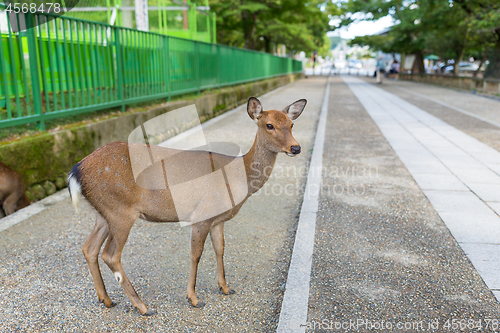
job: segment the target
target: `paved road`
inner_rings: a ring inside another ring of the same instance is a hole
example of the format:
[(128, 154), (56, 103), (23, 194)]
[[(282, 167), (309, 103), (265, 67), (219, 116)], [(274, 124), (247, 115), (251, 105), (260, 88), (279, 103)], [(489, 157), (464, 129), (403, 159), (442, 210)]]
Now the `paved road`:
[[(323, 157), (323, 175), (316, 224), (307, 320), (298, 331), (387, 332), (454, 332), (453, 323), (470, 325), (461, 331), (499, 331), (500, 305), (494, 295), (499, 287), (500, 253), (497, 238), (500, 234), (500, 219), (498, 208), (500, 130), (496, 125), (500, 102), (452, 90), (419, 84), (386, 80), (376, 87), (372, 78), (332, 76)], [(262, 97), (264, 108), (281, 107), (299, 98), (307, 98), (309, 102), (305, 112), (296, 122), (293, 133), (303, 148), (303, 154), (294, 159), (280, 156), (269, 184), (245, 204), (238, 216), (226, 226), (226, 266), (228, 282), (238, 293), (228, 297), (217, 294), (215, 260), (209, 239), (201, 262), (197, 287), (199, 299), (208, 303), (204, 309), (190, 309), (185, 299), (189, 262), (189, 229), (173, 224), (155, 224), (138, 221), (133, 229), (123, 255), (124, 268), (145, 302), (158, 312), (156, 316), (145, 318), (137, 314), (105, 264), (101, 266), (110, 296), (120, 304), (109, 311), (96, 302), (95, 290), (79, 248), (94, 224), (87, 208), (77, 217), (66, 199), (0, 233), (0, 331), (155, 331), (182, 332), (273, 331), (277, 328), (287, 276), (319, 112), (326, 82), (326, 77), (309, 77)], [(204, 129), (209, 141), (227, 140), (239, 144), (245, 152), (251, 146), (255, 128), (242, 107)]]

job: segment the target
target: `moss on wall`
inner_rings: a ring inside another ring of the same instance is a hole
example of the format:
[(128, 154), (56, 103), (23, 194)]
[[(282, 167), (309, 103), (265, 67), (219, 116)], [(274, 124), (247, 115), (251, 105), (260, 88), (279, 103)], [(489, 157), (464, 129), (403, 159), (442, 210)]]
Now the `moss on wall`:
[(12, 168), (21, 175), (26, 186), (47, 180), (54, 181), (59, 177), (67, 174), (71, 167), (94, 150), (93, 135), (87, 128), (78, 128), (55, 133), (50, 133), (5, 145), (0, 147), (0, 160)]

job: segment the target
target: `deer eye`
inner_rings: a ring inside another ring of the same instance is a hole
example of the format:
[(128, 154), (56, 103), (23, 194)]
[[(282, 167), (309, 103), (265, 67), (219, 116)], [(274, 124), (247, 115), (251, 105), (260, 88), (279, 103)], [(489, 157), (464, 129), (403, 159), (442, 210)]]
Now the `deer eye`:
[(271, 124), (267, 124), (266, 126), (268, 130), (273, 130), (274, 128), (275, 127)]

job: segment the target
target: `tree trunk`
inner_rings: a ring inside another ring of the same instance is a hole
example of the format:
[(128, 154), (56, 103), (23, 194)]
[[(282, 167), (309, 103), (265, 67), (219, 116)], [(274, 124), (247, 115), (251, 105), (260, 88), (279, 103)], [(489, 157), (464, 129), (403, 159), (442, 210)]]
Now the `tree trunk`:
[(496, 43), (494, 47), (490, 50), (488, 60), (489, 58), (489, 63), (485, 71), (484, 77), (487, 78), (500, 78), (500, 38)]
[(473, 77), (476, 78), (478, 73), (480, 72), (482, 66), (487, 59), (487, 57), (489, 53), (489, 47), (486, 47), (485, 51), (484, 52), (481, 60), (479, 64), (479, 66), (477, 70), (473, 72)]
[(257, 14), (255, 13), (251, 13), (247, 10), (243, 10), (241, 15), (242, 17), (242, 23), (245, 43), (244, 41), (244, 48), (251, 49), (255, 49), (255, 38), (256, 22)]
[(425, 68), (423, 62), (423, 54), (420, 50), (420, 52), (415, 52), (415, 61), (413, 65), (412, 72), (413, 73), (425, 73)]
[(265, 52), (268, 53), (272, 53), (271, 46), (271, 39), (265, 36), (264, 35), (265, 48)]
[(455, 59), (454, 70), (454, 75), (457, 76), (459, 75), (459, 65), (463, 58), (465, 51), (465, 47), (462, 47), (460, 54), (458, 58), (459, 59)]

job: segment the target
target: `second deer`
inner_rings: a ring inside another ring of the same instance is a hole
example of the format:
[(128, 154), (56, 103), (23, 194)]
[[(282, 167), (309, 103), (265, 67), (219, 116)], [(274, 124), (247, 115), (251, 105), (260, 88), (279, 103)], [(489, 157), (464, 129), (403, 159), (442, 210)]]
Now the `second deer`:
[(27, 197), (24, 191), (24, 185), (21, 176), (4, 163), (0, 162), (0, 218), (5, 215), (9, 215), (29, 205), (30, 201)]
[[(97, 212), (95, 226), (82, 248), (95, 284), (99, 301), (112, 308), (115, 304), (107, 294), (98, 263), (98, 256), (103, 243), (107, 241), (101, 256), (127, 294), (133, 305), (144, 315), (154, 314), (139, 297), (127, 277), (121, 265), (121, 254), (132, 227), (138, 218), (153, 222), (180, 222), (170, 189), (146, 189), (138, 185), (131, 166), (130, 143), (114, 142), (100, 148), (74, 166), (68, 177), (71, 200), (77, 209), (80, 193)], [(292, 121), (299, 117), (308, 102), (304, 99), (298, 100), (280, 111), (276, 110), (264, 111), (258, 98), (251, 97), (247, 104), (247, 113), (258, 126), (254, 143), (248, 153), (236, 159), (242, 159), (246, 175), (242, 180), (247, 190), (246, 194), (240, 202), (224, 212), (199, 222), (195, 217), (206, 216), (206, 210), (219, 205), (219, 197), (211, 195), (200, 197), (200, 201), (188, 212), (193, 222), (191, 237), (191, 268), (187, 291), (187, 296), (192, 306), (201, 307), (205, 304), (199, 301), (195, 295), (195, 288), (198, 265), (206, 238), (210, 234), (217, 260), (218, 282), (221, 292), (227, 295), (234, 293), (226, 284), (223, 260), (224, 250), (224, 223), (236, 215), (245, 201), (265, 184), (275, 163), (278, 152), (292, 156), (300, 154), (301, 148), (292, 135)], [(180, 173), (187, 164), (193, 169), (202, 168), (198, 151), (183, 152), (185, 162), (178, 166)], [(175, 161), (169, 161), (168, 157), (172, 154), (173, 149), (145, 145), (133, 147), (145, 150), (154, 148), (156, 153), (165, 155), (164, 163), (174, 163), (170, 167), (176, 168)], [(211, 153), (212, 165), (223, 164), (229, 157), (224, 155)], [(194, 193), (184, 193), (187, 198)]]

